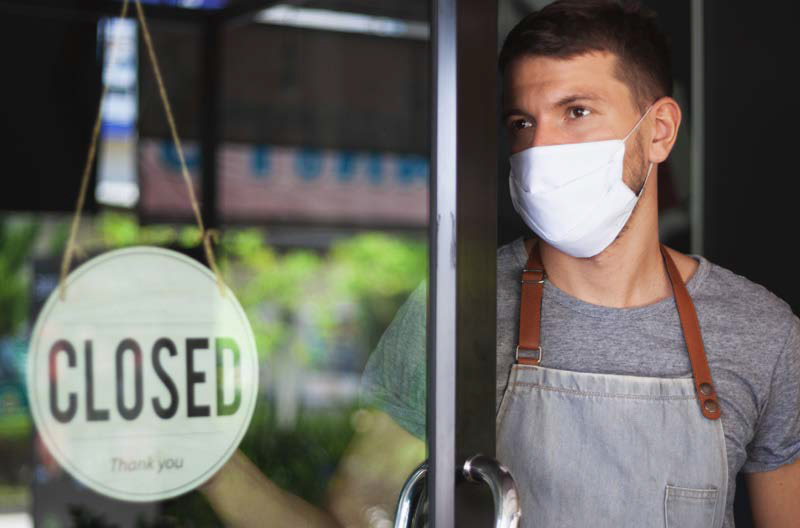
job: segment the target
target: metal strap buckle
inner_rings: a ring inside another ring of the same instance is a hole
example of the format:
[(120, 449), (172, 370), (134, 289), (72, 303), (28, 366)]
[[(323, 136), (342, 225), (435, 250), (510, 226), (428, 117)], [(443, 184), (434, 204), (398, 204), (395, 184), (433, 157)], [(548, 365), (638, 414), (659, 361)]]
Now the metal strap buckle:
[[(526, 348), (522, 348), (523, 351), (532, 352), (536, 352), (538, 355), (536, 359), (537, 363), (541, 363), (542, 355), (542, 349), (541, 345), (534, 349)], [(515, 362), (519, 362), (520, 345), (517, 344), (515, 354)]]
[(543, 274), (541, 280), (527, 280), (523, 279), (520, 281), (522, 284), (529, 283), (544, 284), (546, 275), (545, 271), (542, 269), (529, 269), (525, 268), (522, 272), (523, 274), (527, 272), (538, 272)]

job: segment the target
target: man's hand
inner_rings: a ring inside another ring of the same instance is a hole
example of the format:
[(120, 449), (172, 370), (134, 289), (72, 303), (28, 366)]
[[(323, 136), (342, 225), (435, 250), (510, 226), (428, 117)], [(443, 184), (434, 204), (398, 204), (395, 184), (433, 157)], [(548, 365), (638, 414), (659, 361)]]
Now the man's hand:
[(424, 442), (410, 434), (384, 412), (372, 410), (358, 410), (353, 419), (356, 433), (339, 463), (337, 470), (328, 487), (328, 508), (345, 527), (366, 527), (382, 525), (381, 521), (388, 521), (393, 524), (398, 497), (406, 480), (413, 470), (426, 458), (426, 446)]
[(204, 485), (200, 489), (223, 522), (225, 526), (237, 528), (275, 527), (341, 528), (340, 524), (328, 513), (281, 489), (266, 477), (244, 454), (237, 450), (229, 460), (211, 480)]
[(757, 528), (800, 528), (800, 460), (774, 470), (765, 472), (747, 473), (745, 476), (748, 488), (754, 520)]
[(382, 411), (358, 410), (354, 416), (355, 434), (328, 486), (327, 509), (319, 508), (281, 489), (266, 476), (241, 452), (237, 451), (220, 471), (200, 489), (225, 525), (238, 528), (287, 527), (321, 528), (362, 527), (374, 526), (382, 520), (393, 521), (397, 498), (408, 475), (425, 457), (425, 443), (407, 432)]

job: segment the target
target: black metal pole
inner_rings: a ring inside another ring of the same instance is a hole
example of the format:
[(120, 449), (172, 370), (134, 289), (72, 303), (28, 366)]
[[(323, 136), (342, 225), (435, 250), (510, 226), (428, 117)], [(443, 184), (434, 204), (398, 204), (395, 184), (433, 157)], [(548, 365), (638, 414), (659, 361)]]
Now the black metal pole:
[(218, 166), (217, 157), (220, 134), (221, 62), (221, 25), (216, 17), (210, 17), (203, 23), (203, 34), (201, 58), (201, 92), (199, 113), (201, 126), (200, 135), (202, 167), (201, 172), (201, 214), (206, 228), (210, 229), (219, 227), (218, 200)]

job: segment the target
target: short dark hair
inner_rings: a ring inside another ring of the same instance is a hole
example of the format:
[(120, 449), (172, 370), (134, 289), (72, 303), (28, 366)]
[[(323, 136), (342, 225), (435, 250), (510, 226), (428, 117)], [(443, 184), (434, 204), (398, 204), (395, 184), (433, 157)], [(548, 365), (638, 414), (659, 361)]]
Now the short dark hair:
[(612, 0), (559, 0), (526, 16), (507, 35), (499, 56), (499, 67), (502, 75), (511, 62), (522, 56), (541, 56), (567, 59), (590, 52), (601, 51), (609, 52), (617, 57), (616, 76), (628, 85), (636, 103), (641, 109), (658, 98), (672, 95), (672, 70), (670, 46), (667, 38), (656, 26), (654, 13), (645, 10), (636, 2), (621, 2)]

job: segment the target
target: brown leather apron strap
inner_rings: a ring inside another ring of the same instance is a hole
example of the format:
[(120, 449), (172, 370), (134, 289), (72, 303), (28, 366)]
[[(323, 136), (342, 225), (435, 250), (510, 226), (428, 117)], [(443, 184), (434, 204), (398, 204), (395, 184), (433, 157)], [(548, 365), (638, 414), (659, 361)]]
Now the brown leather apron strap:
[(526, 365), (537, 365), (541, 363), (542, 353), (540, 338), (541, 306), (543, 293), (545, 274), (540, 255), (538, 242), (530, 251), (529, 257), (522, 275), (519, 334), (519, 342), (516, 348), (515, 355), (516, 362)]
[(663, 243), (661, 250), (670, 280), (691, 365), (697, 397), (703, 414), (706, 418), (713, 420), (720, 418), (721, 410), (712, 380), (699, 324), (694, 305), (674, 262)]
[[(721, 410), (714, 387), (708, 365), (699, 324), (692, 300), (678, 271), (665, 246), (661, 245), (661, 251), (671, 284), (692, 369), (696, 392), (702, 414), (707, 418), (713, 420), (720, 418)], [(537, 242), (531, 250), (525, 268), (522, 273), (519, 334), (519, 341), (515, 353), (515, 362), (524, 365), (540, 365), (542, 357), (542, 350), (540, 340), (541, 308), (544, 286), (545, 273)]]

